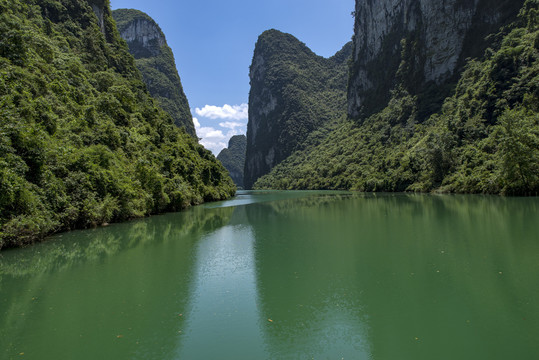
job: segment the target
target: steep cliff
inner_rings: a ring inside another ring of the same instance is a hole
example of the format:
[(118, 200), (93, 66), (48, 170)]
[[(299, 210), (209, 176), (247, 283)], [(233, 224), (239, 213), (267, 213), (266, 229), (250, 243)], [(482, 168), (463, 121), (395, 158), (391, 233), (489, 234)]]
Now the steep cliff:
[(135, 57), (135, 64), (140, 71), (151, 95), (158, 100), (163, 109), (172, 116), (177, 126), (184, 127), (187, 132), (196, 139), (196, 133), (189, 105), (180, 80), (172, 51), (167, 44), (165, 36), (156, 22), (146, 14), (140, 11), (131, 9), (119, 9), (112, 12), (121, 36), (128, 44), (130, 53)]
[(118, 32), (107, 1), (91, 0), (0, 0), (0, 149), (0, 248), (26, 244), (58, 231), (94, 226), (113, 221), (119, 221), (161, 212), (178, 210), (205, 201), (224, 199), (234, 194), (235, 187), (226, 171), (210, 152), (197, 143), (193, 138), (175, 126), (170, 116), (161, 109), (147, 91), (141, 75)]
[(219, 154), (217, 158), (229, 172), (232, 179), (239, 189), (244, 187), (243, 179), (244, 175), (244, 168), (246, 152), (246, 147), (247, 139), (245, 135), (238, 135), (232, 137), (229, 141), (228, 148), (223, 149)]
[(249, 119), (247, 133), (247, 148), (244, 179), (245, 188), (250, 188), (259, 177), (267, 173), (276, 165), (285, 159), (294, 151), (303, 147), (310, 136), (316, 131), (320, 135), (336, 124), (337, 120), (345, 113), (347, 61), (351, 53), (351, 44), (346, 45), (338, 54), (328, 59), (318, 56), (292, 35), (275, 30), (270, 30), (261, 34), (256, 44), (250, 71)]
[(450, 94), (451, 84), (456, 82), (467, 58), (481, 56), (490, 42), (485, 40), (486, 36), (513, 20), (523, 4), (525, 0), (378, 0), (357, 0), (355, 11), (355, 27), (353, 61), (348, 92), (348, 113), (352, 118), (361, 120), (386, 106), (390, 98), (392, 90), (404, 90), (419, 98), (418, 107), (419, 121), (439, 110), (444, 98)]
[[(451, 71), (458, 73), (459, 78), (450, 95), (443, 100), (442, 110), (425, 119), (419, 94), (433, 88), (426, 82), (418, 82), (418, 88), (407, 87), (402, 77), (395, 80), (397, 87), (390, 92), (389, 99), (382, 109), (359, 121), (350, 119), (344, 122), (318, 145), (310, 146), (294, 153), (255, 184), (255, 188), (292, 189), (354, 189), (364, 191), (423, 191), (533, 195), (539, 194), (539, 0), (527, 0), (517, 16), (513, 17), (508, 25), (490, 34), (490, 40), (467, 39), (480, 49), (491, 44), (479, 58), (465, 60), (464, 71), (450, 70), (459, 63), (444, 57), (451, 54), (443, 49), (440, 54), (431, 53), (433, 59), (447, 59), (434, 62), (427, 69), (410, 67), (416, 59), (406, 45), (402, 50), (397, 75), (407, 71), (421, 75), (421, 79), (429, 77), (432, 83), (447, 81)], [(432, 15), (431, 20), (437, 23), (423, 26), (434, 27), (446, 17), (451, 18), (451, 13), (441, 11), (438, 17)], [(376, 3), (358, 0), (358, 10)], [(378, 68), (384, 68), (384, 61), (392, 61), (382, 56)], [(366, 72), (365, 76), (374, 79), (377, 73)], [(356, 27), (356, 40), (361, 34), (362, 28)], [(365, 19), (377, 26), (383, 26), (372, 19)], [(364, 60), (356, 58), (355, 69)], [(372, 83), (372, 89), (381, 89), (381, 85)], [(416, 44), (417, 49), (425, 48), (426, 44)], [(399, 20), (402, 15), (399, 10), (394, 13)], [(356, 91), (351, 81), (350, 93)], [(351, 104), (356, 104), (356, 97), (351, 97)], [(495, 2), (491, 2), (492, 9), (496, 9)], [(371, 14), (375, 19), (380, 12)]]

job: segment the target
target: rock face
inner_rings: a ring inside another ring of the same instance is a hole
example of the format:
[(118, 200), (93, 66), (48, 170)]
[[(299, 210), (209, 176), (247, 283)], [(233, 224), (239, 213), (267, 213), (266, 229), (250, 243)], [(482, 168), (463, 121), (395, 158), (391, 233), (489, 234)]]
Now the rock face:
[[(166, 46), (166, 40), (164, 35), (158, 25), (144, 13), (134, 10), (119, 9), (114, 11), (113, 15), (117, 21), (121, 36), (129, 45), (131, 54), (137, 59), (158, 56), (161, 52), (161, 47)], [(122, 19), (122, 16), (130, 16), (131, 19), (127, 21)]]
[(245, 188), (249, 189), (259, 177), (266, 174), (276, 165), (285, 159), (295, 150), (299, 149), (310, 134), (325, 127), (336, 119), (346, 106), (345, 101), (347, 74), (347, 61), (351, 55), (351, 43), (333, 57), (328, 59), (318, 56), (292, 35), (275, 30), (268, 30), (261, 35), (256, 44), (250, 72), (249, 119), (247, 133), (247, 148), (244, 179)]
[(247, 139), (245, 135), (238, 135), (232, 137), (229, 141), (228, 148), (222, 150), (217, 157), (217, 158), (229, 172), (232, 179), (238, 188), (243, 188), (244, 184), (243, 180), (244, 174), (244, 169)]
[(140, 11), (131, 9), (119, 9), (112, 12), (121, 36), (128, 44), (130, 53), (136, 58), (135, 64), (140, 71), (151, 95), (158, 100), (163, 109), (171, 115), (177, 126), (184, 127), (187, 133), (196, 138), (196, 133), (187, 99), (184, 92), (171, 49), (167, 44), (165, 36), (156, 22), (146, 14)]
[(384, 107), (391, 91), (399, 81), (406, 90), (415, 95), (422, 95), (420, 89), (428, 88), (432, 99), (437, 96), (431, 92), (443, 91), (443, 85), (455, 78), (467, 58), (480, 56), (488, 45), (484, 38), (515, 17), (525, 0), (356, 0), (354, 48), (348, 95), (348, 113), (353, 118), (362, 118)]
[[(356, 32), (354, 36), (354, 58), (350, 65), (349, 98), (350, 113), (356, 119), (346, 118), (327, 133), (322, 141), (313, 143), (310, 135), (303, 148), (295, 151), (254, 183), (254, 189), (312, 190), (317, 189), (356, 190), (370, 192), (447, 192), (451, 193), (536, 194), (539, 188), (539, 80), (539, 0), (479, 0), (475, 1), (435, 0), (357, 0), (356, 5)], [(290, 94), (289, 88), (296, 80), (291, 76), (284, 76), (286, 67), (274, 76), (269, 71), (277, 62), (255, 57), (253, 68), (263, 75), (254, 78), (252, 90), (262, 101), (250, 110), (259, 111), (277, 109), (290, 95), (277, 96), (277, 89), (284, 88), (283, 94)], [(249, 119), (258, 121), (259, 142), (268, 141), (276, 149), (277, 140), (285, 137), (292, 127), (280, 125), (281, 113), (276, 110), (265, 119), (260, 115)], [(266, 122), (281, 130), (277, 137), (267, 135)], [(273, 47), (288, 62), (285, 47)], [(260, 88), (273, 96), (261, 96)], [(262, 156), (273, 153), (260, 151), (263, 147), (257, 147)]]
[(98, 21), (98, 24), (103, 34), (104, 32), (104, 35), (106, 31), (105, 26), (104, 17), (105, 5), (104, 0), (90, 0), (88, 1), (97, 17)]

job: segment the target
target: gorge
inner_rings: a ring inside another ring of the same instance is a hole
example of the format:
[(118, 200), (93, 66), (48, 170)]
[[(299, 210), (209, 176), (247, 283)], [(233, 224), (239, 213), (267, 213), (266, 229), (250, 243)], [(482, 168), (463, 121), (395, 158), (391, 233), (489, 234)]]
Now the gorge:
[[(228, 107), (208, 106), (214, 116), (207, 126), (192, 117), (171, 50), (158, 22), (139, 10), (111, 10), (109, 0), (0, 0), (0, 359), (243, 359), (480, 360), (535, 359), (539, 351), (539, 241), (539, 141), (539, 0), (355, 0), (355, 36), (333, 56), (319, 57), (295, 36), (273, 29), (262, 32), (251, 54), (248, 135), (240, 135), (246, 115)], [(197, 45), (213, 50), (209, 60), (192, 53), (206, 73), (223, 54), (201, 35), (223, 30), (209, 14), (228, 20), (227, 26), (250, 24), (276, 2), (246, 2), (241, 9), (225, 1), (202, 10), (181, 12), (197, 20)], [(222, 149), (217, 158), (199, 142), (193, 123), (201, 134), (212, 132)], [(177, 24), (182, 19), (171, 9), (202, 3), (168, 1), (144, 4), (164, 9)], [(317, 3), (298, 8), (302, 27), (310, 22), (309, 12)], [(277, 15), (283, 18), (296, 2), (287, 2)], [(230, 53), (241, 41), (232, 37), (226, 48)], [(238, 17), (238, 11), (247, 9), (249, 17)], [(166, 28), (159, 15), (148, 11)], [(176, 34), (166, 31), (169, 42)]]

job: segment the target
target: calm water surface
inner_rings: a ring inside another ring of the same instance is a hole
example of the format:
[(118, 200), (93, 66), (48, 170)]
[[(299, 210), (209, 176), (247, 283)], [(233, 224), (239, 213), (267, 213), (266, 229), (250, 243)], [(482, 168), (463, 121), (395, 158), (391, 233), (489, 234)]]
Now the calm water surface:
[(453, 360), (458, 359), (489, 360), (537, 360), (539, 356), (539, 199), (472, 196), (390, 195), (371, 195), (334, 192), (242, 192), (234, 200), (192, 208), (186, 211), (88, 231), (73, 232), (53, 237), (50, 241), (30, 248), (0, 252), (0, 359), (290, 359)]

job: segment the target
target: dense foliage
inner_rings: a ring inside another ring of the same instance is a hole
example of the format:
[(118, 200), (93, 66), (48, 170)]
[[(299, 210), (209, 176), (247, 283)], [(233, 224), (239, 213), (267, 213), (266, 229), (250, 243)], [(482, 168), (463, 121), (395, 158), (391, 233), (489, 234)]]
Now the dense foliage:
[(238, 188), (243, 188), (244, 167), (246, 152), (246, 135), (238, 135), (233, 137), (229, 140), (228, 147), (224, 149), (218, 154), (217, 158), (229, 172), (232, 179)]
[(178, 210), (190, 205), (231, 196), (236, 189), (222, 165), (190, 136), (175, 126), (172, 120), (149, 95), (125, 43), (120, 37), (111, 15), (108, 0), (0, 0), (0, 247), (22, 245), (58, 231), (91, 226), (166, 211)]
[(157, 43), (148, 45), (151, 48), (145, 48), (141, 41), (136, 40), (132, 41), (128, 41), (129, 50), (135, 58), (135, 64), (142, 74), (145, 83), (150, 93), (159, 103), (164, 110), (171, 115), (178, 127), (185, 127), (188, 134), (192, 135), (196, 139), (197, 137), (188, 101), (183, 89), (179, 75), (176, 66), (172, 50), (166, 43), (165, 36), (155, 21), (146, 14), (138, 10), (130, 9), (120, 9), (112, 11), (112, 14), (117, 24), (121, 36), (125, 30), (137, 22), (145, 22), (150, 26), (154, 27), (158, 37), (163, 40), (163, 46)]
[(337, 119), (346, 112), (346, 86), (348, 79), (348, 60), (351, 56), (352, 44), (347, 44), (334, 56), (327, 59), (313, 53), (308, 47), (293, 36), (276, 30), (269, 30), (260, 35), (255, 48), (251, 70), (251, 88), (249, 98), (249, 123), (247, 133), (247, 149), (245, 173), (245, 186), (249, 189), (259, 177), (269, 172), (271, 168), (285, 159), (295, 151), (308, 144), (318, 143), (330, 130), (335, 128)]
[[(342, 125), (317, 146), (311, 146), (296, 152), (255, 184), (257, 188), (306, 189), (355, 189), (365, 191), (436, 191), (470, 193), (494, 193), (519, 195), (538, 194), (539, 188), (539, 0), (528, 0), (521, 11), (518, 20), (495, 35), (497, 39), (481, 60), (469, 60), (452, 95), (445, 100), (441, 111), (422, 123), (418, 114), (418, 97), (410, 95), (405, 86), (397, 86), (385, 108), (358, 123), (342, 118)], [(402, 73), (408, 66), (405, 59), (399, 69)]]

